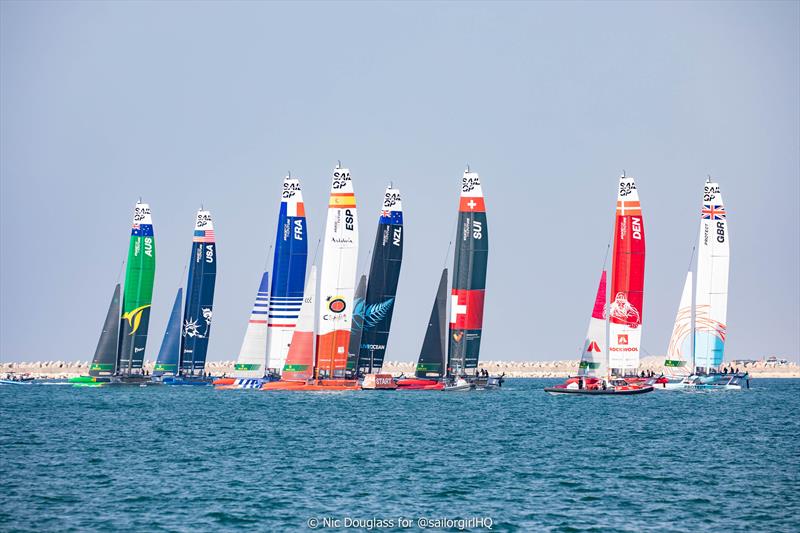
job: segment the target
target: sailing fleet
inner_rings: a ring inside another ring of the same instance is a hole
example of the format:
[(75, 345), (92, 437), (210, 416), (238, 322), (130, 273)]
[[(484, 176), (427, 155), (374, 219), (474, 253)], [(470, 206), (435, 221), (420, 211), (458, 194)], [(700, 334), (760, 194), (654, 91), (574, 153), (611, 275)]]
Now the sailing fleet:
[[(211, 376), (205, 368), (212, 323), (217, 263), (217, 249), (211, 212), (202, 208), (196, 214), (186, 285), (178, 288), (152, 375), (143, 370), (156, 265), (154, 232), (150, 206), (140, 202), (135, 205), (124, 285), (116, 284), (88, 375), (69, 380), (74, 386), (153, 385), (212, 385), (219, 390), (250, 389), (265, 391), (337, 391), (374, 389), (465, 391), (501, 388), (504, 379), (479, 369), (489, 249), (488, 220), (480, 176), (468, 168), (462, 176), (451, 280), (446, 266), (441, 272), (414, 375), (396, 378), (382, 371), (391, 329), (403, 257), (404, 236), (402, 194), (392, 183), (386, 188), (380, 207), (368, 271), (358, 272), (359, 218), (351, 171), (338, 164), (333, 170), (320, 263), (308, 264), (308, 229), (300, 180), (287, 175), (283, 182), (271, 270), (262, 273), (232, 376)], [(642, 209), (635, 179), (622, 175), (618, 184), (610, 274), (603, 265), (576, 376), (545, 390), (553, 394), (624, 395), (675, 389), (738, 388), (750, 381), (746, 374), (719, 374), (725, 343), (729, 248), (726, 214), (718, 184), (709, 180), (704, 187), (696, 272), (688, 271), (662, 373), (658, 376), (639, 373), (644, 303), (645, 236)]]

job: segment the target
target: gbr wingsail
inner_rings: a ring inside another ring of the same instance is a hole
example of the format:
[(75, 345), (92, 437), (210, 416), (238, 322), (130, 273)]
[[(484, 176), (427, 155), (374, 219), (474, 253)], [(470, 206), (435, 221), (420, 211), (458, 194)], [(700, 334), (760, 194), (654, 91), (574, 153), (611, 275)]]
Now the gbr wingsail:
[(695, 366), (707, 370), (718, 367), (723, 361), (726, 336), (726, 324), (729, 266), (729, 234), (727, 224), (727, 215), (718, 183), (711, 182), (710, 177), (705, 185), (699, 235), (695, 305)]

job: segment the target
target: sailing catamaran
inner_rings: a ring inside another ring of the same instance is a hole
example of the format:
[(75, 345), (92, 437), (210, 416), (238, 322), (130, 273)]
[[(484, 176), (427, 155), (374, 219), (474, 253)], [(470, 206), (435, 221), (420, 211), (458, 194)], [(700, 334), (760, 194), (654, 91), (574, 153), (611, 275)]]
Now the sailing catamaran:
[[(623, 175), (619, 182), (616, 213), (610, 299), (607, 301), (607, 278), (605, 268), (602, 272), (586, 338), (582, 350), (578, 376), (567, 379), (564, 383), (544, 389), (548, 393), (607, 394), (639, 394), (652, 391), (653, 387), (627, 375), (634, 374), (639, 365), (639, 354), (641, 335), (645, 250), (643, 221), (638, 194), (634, 180)], [(607, 333), (610, 340), (606, 344)]]
[[(143, 362), (146, 345), (155, 270), (155, 243), (150, 206), (140, 201), (135, 205), (120, 316), (119, 293), (119, 284), (115, 290), (107, 315), (106, 321), (90, 369), (89, 376), (82, 376), (69, 380), (73, 384), (83, 386), (100, 386), (110, 384), (144, 384), (147, 380), (142, 371)], [(115, 327), (110, 326), (110, 320), (114, 320), (119, 324)]]
[[(319, 314), (318, 334), (316, 338), (316, 359), (312, 374), (306, 379), (307, 368), (301, 368), (295, 373), (294, 365), (307, 366), (309, 359), (309, 351), (306, 346), (308, 335), (292, 338), (292, 346), (296, 340), (302, 343), (296, 350), (292, 347), (293, 357), (289, 359), (292, 365), (291, 375), (278, 382), (264, 384), (261, 390), (296, 390), (313, 391), (354, 390), (360, 388), (357, 381), (347, 374), (348, 357), (354, 308), (354, 299), (358, 246), (358, 231), (356, 202), (349, 170), (338, 165), (333, 171), (326, 228), (324, 236), (323, 255), (320, 273), (320, 291), (317, 305)], [(309, 299), (307, 286), (305, 299)], [(308, 323), (302, 332), (307, 333)]]
[[(727, 215), (718, 184), (708, 178), (704, 187), (699, 236), (694, 309), (694, 323), (692, 319), (692, 271), (688, 272), (666, 359), (664, 365), (668, 371), (666, 376), (658, 381), (665, 388), (702, 389), (741, 389), (742, 383), (749, 387), (749, 375), (745, 373), (728, 372), (720, 374), (718, 370), (723, 360), (726, 335), (726, 321), (729, 265), (729, 233), (727, 225)], [(683, 370), (679, 374), (670, 370)]]
[[(197, 213), (195, 223), (188, 275), (186, 297), (182, 325), (180, 309), (175, 307), (179, 302), (177, 297), (153, 373), (157, 381), (171, 385), (209, 385), (212, 379), (204, 371), (210, 333), (217, 266), (217, 250), (211, 212), (201, 208)], [(171, 345), (176, 316), (180, 332), (177, 359)], [(182, 295), (179, 288), (178, 299)]]
[(443, 271), (414, 378), (398, 379), (398, 389), (419, 389), (468, 390), (476, 388), (495, 388), (502, 385), (502, 377), (491, 376), (478, 371), (488, 258), (488, 228), (485, 204), (479, 175), (467, 168), (462, 176), (452, 287), (450, 298), (450, 320), (445, 365), (444, 348), (445, 328), (440, 323), (441, 315), (446, 312), (446, 303), (442, 302), (441, 292), (447, 278), (447, 269)]
[(284, 177), (273, 261), (272, 282), (270, 287), (268, 274), (264, 272), (259, 288), (237, 362), (234, 367), (234, 377), (214, 379), (215, 387), (229, 389), (257, 389), (266, 383), (279, 380), (281, 371), (284, 367), (302, 303), (307, 259), (307, 229), (302, 191), (299, 179), (289, 176)]
[(390, 185), (385, 191), (373, 249), (365, 300), (363, 306), (362, 329), (359, 341), (355, 365), (357, 375), (367, 375), (380, 372), (385, 356), (394, 308), (402, 260), (404, 234), (402, 204), (400, 190)]

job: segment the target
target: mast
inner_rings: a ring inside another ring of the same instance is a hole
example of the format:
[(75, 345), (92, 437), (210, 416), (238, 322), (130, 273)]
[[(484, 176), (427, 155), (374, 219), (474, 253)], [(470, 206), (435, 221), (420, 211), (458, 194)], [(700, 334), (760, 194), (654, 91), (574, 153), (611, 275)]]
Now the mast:
[(141, 370), (143, 364), (148, 332), (156, 261), (155, 252), (155, 241), (150, 206), (140, 201), (135, 205), (129, 248), (122, 304), (122, 314), (120, 319), (118, 360), (115, 371), (130, 375), (133, 370)]
[(284, 366), (302, 304), (308, 252), (306, 219), (300, 180), (290, 176), (284, 177), (273, 261), (267, 348), (268, 359), (267, 367), (277, 373), (281, 372)]
[(404, 233), (402, 203), (400, 190), (390, 185), (386, 189), (382, 203), (370, 268), (363, 317), (363, 329), (358, 347), (358, 369), (370, 373), (381, 371), (387, 347), (402, 262)]
[(89, 372), (89, 376), (101, 376), (114, 374), (117, 361), (118, 340), (119, 336), (120, 316), (120, 284), (117, 283), (110, 302), (103, 328), (100, 335)]
[(210, 212), (201, 208), (197, 213), (188, 273), (183, 325), (181, 335), (180, 360), (180, 371), (194, 374), (195, 370), (204, 371), (212, 319), (217, 263), (217, 253), (212, 216)]
[(488, 256), (488, 229), (485, 205), (479, 175), (468, 168), (464, 173), (462, 179), (454, 261), (454, 271), (451, 300), (448, 375), (451, 371), (457, 377), (463, 375), (467, 369), (477, 368), (480, 349)]
[(729, 234), (727, 224), (727, 215), (718, 183), (712, 182), (710, 178), (705, 184), (700, 226), (698, 250), (695, 316), (695, 365), (707, 371), (720, 365), (723, 361), (726, 336), (726, 324), (729, 266)]
[(611, 292), (609, 302), (609, 367), (623, 375), (631, 371), (635, 372), (639, 365), (642, 326), (645, 256), (645, 238), (642, 212), (637, 189), (633, 178), (622, 175), (619, 180), (612, 261), (612, 271)]
[(319, 332), (317, 344), (316, 378), (344, 378), (346, 369), (348, 349), (349, 345), (358, 251), (358, 226), (355, 195), (349, 169), (338, 166), (333, 171), (323, 250), (323, 256), (320, 271)]

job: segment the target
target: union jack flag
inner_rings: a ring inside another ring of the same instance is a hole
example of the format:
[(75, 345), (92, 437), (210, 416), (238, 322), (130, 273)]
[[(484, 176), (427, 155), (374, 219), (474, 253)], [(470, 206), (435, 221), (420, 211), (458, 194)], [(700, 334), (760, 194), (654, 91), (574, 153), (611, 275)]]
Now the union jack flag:
[(391, 216), (391, 212), (387, 210), (382, 210), (381, 213), (381, 217), (389, 217)]
[(717, 220), (725, 220), (726, 214), (724, 206), (720, 205), (716, 205), (706, 204), (702, 210), (702, 219)]
[(209, 243), (214, 243), (215, 239), (214, 230), (195, 230), (194, 235), (193, 242)]

